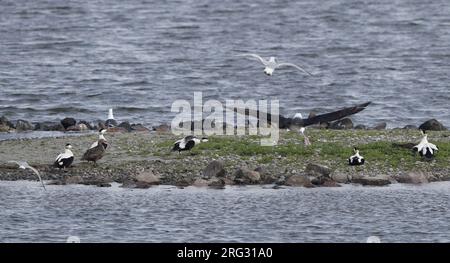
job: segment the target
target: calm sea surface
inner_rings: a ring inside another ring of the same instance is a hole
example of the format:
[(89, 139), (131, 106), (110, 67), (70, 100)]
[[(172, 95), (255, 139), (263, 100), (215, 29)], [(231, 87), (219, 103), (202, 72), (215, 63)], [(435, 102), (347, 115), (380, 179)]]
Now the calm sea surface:
[(317, 189), (291, 188), (277, 190), (258, 187), (232, 187), (222, 190), (190, 188), (182, 189), (164, 186), (142, 190), (123, 189), (114, 184), (112, 188), (101, 188), (90, 186), (47, 186), (47, 191), (42, 190), (38, 182), (0, 182), (0, 242), (65, 242), (69, 236), (78, 236), (82, 242), (365, 242), (369, 236), (376, 236), (383, 242), (450, 242), (449, 213), (450, 182), (435, 183), (419, 186), (412, 186), (396, 184), (388, 187), (366, 187), (346, 185), (340, 188), (321, 188)]
[[(115, 107), (117, 119), (144, 123), (150, 125), (171, 121), (174, 115), (169, 109), (175, 99), (193, 100), (193, 91), (202, 91), (205, 99), (279, 99), (284, 115), (291, 116), (296, 112), (307, 114), (312, 110), (323, 112), (370, 100), (374, 103), (366, 110), (355, 117), (356, 122), (370, 124), (386, 121), (390, 127), (418, 124), (429, 118), (436, 118), (450, 127), (449, 89), (450, 77), (450, 2), (446, 0), (427, 1), (417, 0), (392, 0), (370, 1), (345, 0), (321, 1), (308, 0), (298, 1), (228, 1), (185, 0), (181, 1), (144, 1), (94, 0), (90, 1), (24, 0), (1, 0), (0, 5), (0, 114), (13, 119), (21, 118), (34, 121), (57, 120), (67, 116), (88, 120), (105, 119), (108, 108)], [(233, 56), (244, 52), (255, 52), (265, 56), (276, 56), (281, 60), (302, 64), (317, 76), (311, 77), (290, 68), (277, 70), (272, 77), (265, 76), (262, 67), (255, 62)]]

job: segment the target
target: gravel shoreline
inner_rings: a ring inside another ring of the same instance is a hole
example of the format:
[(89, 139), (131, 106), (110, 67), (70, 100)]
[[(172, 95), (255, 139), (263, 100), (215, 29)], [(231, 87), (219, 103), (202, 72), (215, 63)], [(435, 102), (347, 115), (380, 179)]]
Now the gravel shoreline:
[[(450, 147), (450, 131), (438, 131), (430, 132), (430, 139), (441, 147), (434, 161), (429, 162), (413, 156), (409, 150), (398, 150), (388, 145), (394, 142), (417, 142), (420, 138), (420, 133), (416, 130), (399, 129), (385, 130), (337, 130), (309, 129), (308, 133), (314, 145), (308, 147), (304, 147), (302, 138), (296, 131), (280, 132), (280, 144), (272, 149), (258, 145), (259, 137), (251, 136), (234, 137), (228, 136), (212, 136), (210, 142), (199, 145), (190, 152), (175, 153), (170, 151), (171, 144), (179, 138), (168, 132), (135, 132), (131, 133), (111, 132), (106, 135), (110, 145), (105, 156), (96, 167), (92, 164), (80, 161), (80, 157), (93, 141), (97, 139), (97, 134), (89, 134), (72, 137), (6, 140), (0, 142), (0, 180), (36, 180), (35, 175), (28, 170), (20, 170), (12, 164), (7, 163), (8, 160), (25, 160), (40, 171), (43, 179), (53, 184), (85, 184), (106, 187), (113, 182), (121, 183), (123, 187), (138, 188), (146, 188), (159, 184), (173, 185), (181, 187), (192, 186), (206, 186), (220, 189), (228, 185), (271, 184), (276, 188), (284, 186), (323, 187), (336, 187), (346, 183), (381, 186), (393, 183), (421, 183), (450, 180), (450, 160), (447, 147)], [(66, 172), (51, 167), (53, 160), (63, 149), (66, 143), (70, 143), (74, 146), (75, 162)], [(367, 147), (367, 165), (359, 167), (351, 167), (347, 165), (346, 158), (351, 155), (352, 146)], [(389, 151), (395, 151), (397, 160), (386, 161), (389, 157)], [(377, 155), (380, 151), (385, 157)], [(327, 148), (332, 144), (332, 149)]]

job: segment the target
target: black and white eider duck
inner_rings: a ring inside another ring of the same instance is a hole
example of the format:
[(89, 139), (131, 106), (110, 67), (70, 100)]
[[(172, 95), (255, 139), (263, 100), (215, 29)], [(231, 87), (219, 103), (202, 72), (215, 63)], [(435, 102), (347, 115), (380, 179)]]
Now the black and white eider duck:
[(101, 139), (99, 139), (96, 147), (88, 149), (84, 154), (81, 160), (85, 160), (89, 162), (93, 162), (95, 165), (98, 160), (102, 159), (105, 153), (106, 147), (105, 149), (105, 145), (107, 145), (107, 143), (105, 140)]
[(350, 163), (348, 164), (354, 166), (357, 165), (363, 165), (365, 162), (364, 157), (359, 154), (359, 150), (355, 148), (354, 147), (354, 152), (355, 154), (349, 157), (348, 162)]
[(100, 129), (99, 132), (99, 136), (98, 140), (93, 143), (90, 147), (89, 149), (95, 148), (98, 144), (98, 141), (101, 140), (105, 141), (106, 143), (104, 144), (104, 148), (106, 149), (108, 145), (107, 142), (106, 137), (105, 139), (104, 135), (107, 131), (107, 129)]
[(189, 151), (196, 145), (201, 143), (202, 142), (206, 142), (209, 140), (206, 138), (198, 139), (197, 137), (190, 135), (184, 138), (177, 141), (174, 144), (172, 151), (179, 151), (177, 152), (185, 151)]
[(113, 109), (111, 109), (113, 108), (109, 109), (108, 118), (105, 123), (105, 126), (108, 127), (114, 127), (118, 126), (118, 124), (114, 117), (113, 113)]
[(74, 155), (72, 151), (71, 152), (72, 147), (71, 144), (66, 144), (65, 148), (65, 152), (58, 155), (54, 163), (54, 167), (56, 167), (60, 169), (64, 169), (70, 167), (74, 160)]
[(438, 148), (436, 145), (429, 142), (428, 141), (428, 135), (425, 131), (421, 130), (421, 132), (423, 135), (423, 136), (422, 140), (418, 144), (413, 147), (413, 151), (416, 152), (418, 152), (420, 156), (430, 159), (433, 158), (434, 155), (437, 150), (438, 152)]

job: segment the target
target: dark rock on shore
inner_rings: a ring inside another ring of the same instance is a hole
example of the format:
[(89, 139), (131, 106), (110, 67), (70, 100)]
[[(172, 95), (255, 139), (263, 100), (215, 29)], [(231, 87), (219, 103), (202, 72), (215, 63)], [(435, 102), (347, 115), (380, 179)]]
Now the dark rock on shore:
[(154, 175), (152, 171), (146, 171), (144, 170), (139, 173), (133, 177), (129, 178), (128, 178), (123, 182), (122, 187), (126, 188), (130, 188), (145, 189), (152, 187), (150, 186), (159, 185), (160, 183), (160, 179), (159, 177)]
[(226, 182), (225, 181), (223, 178), (216, 178), (212, 180), (211, 181), (208, 185), (208, 187), (215, 189), (225, 189)]
[(428, 183), (429, 181), (427, 177), (424, 173), (420, 172), (411, 172), (407, 173), (404, 173), (397, 176), (394, 178), (400, 183), (415, 184), (419, 184)]
[(261, 183), (264, 184), (272, 184), (276, 182), (278, 178), (277, 176), (267, 171), (264, 167), (260, 166), (253, 170), (257, 172), (260, 174), (261, 178)]
[(13, 129), (14, 129), (14, 125), (4, 116), (0, 117), (0, 132), (7, 132)]
[(221, 161), (213, 160), (215, 161), (210, 162), (207, 167), (203, 170), (203, 178), (207, 178), (207, 179), (215, 177), (225, 177), (226, 175), (226, 171), (224, 167), (225, 167), (223, 162)]
[(418, 127), (414, 125), (407, 125), (402, 128), (408, 130), (413, 130), (418, 129)]
[(132, 130), (131, 124), (128, 122), (123, 122), (119, 124), (118, 127), (126, 129), (128, 132), (131, 132)]
[(356, 176), (354, 177), (353, 177), (351, 182), (353, 183), (360, 184), (364, 186), (385, 186), (391, 184), (390, 178), (387, 176), (378, 176), (374, 177), (364, 176)]
[(380, 123), (376, 125), (371, 129), (375, 130), (385, 130), (387, 126), (387, 123), (385, 122), (381, 123)]
[(118, 126), (118, 124), (116, 120), (112, 119), (108, 119), (107, 121), (106, 119), (105, 126), (108, 127), (114, 127)]
[(361, 130), (365, 130), (368, 128), (364, 125), (362, 124), (360, 124), (356, 126), (355, 125), (354, 129)]
[(33, 130), (40, 131), (65, 131), (65, 129), (61, 123), (47, 122), (38, 122), (40, 123), (35, 123), (35, 129)]
[(34, 126), (29, 122), (24, 120), (18, 119), (15, 126), (17, 131), (29, 131), (34, 129)]
[(81, 125), (82, 124), (86, 126), (88, 130), (95, 130), (95, 127), (90, 123), (86, 121), (82, 120), (83, 121), (79, 121), (78, 124), (79, 125)]
[(349, 118), (345, 118), (340, 120), (339, 120), (335, 122), (331, 123), (329, 128), (332, 129), (352, 129), (353, 127), (353, 123), (351, 119)]
[(150, 130), (143, 125), (141, 124), (133, 124), (131, 125), (131, 129), (132, 131), (141, 132), (149, 132)]
[(75, 124), (77, 125), (71, 126), (66, 128), (66, 131), (88, 131), (89, 129), (86, 124), (82, 123), (78, 124)]
[(333, 173), (331, 177), (332, 180), (338, 183), (342, 183), (346, 184), (351, 182), (351, 178), (350, 180), (349, 175), (342, 173)]
[(1, 116), (0, 119), (0, 126), (5, 126), (9, 127), (13, 129), (15, 128), (14, 124), (10, 121), (9, 120), (7, 117), (3, 116)]
[(315, 177), (326, 177), (330, 178), (331, 170), (329, 167), (321, 165), (309, 163), (306, 167), (305, 172), (307, 175)]
[(128, 131), (128, 130), (122, 127), (118, 127), (119, 126), (115, 127), (109, 127), (107, 128), (107, 132), (112, 133), (127, 133)]
[(310, 180), (307, 176), (299, 175), (293, 175), (288, 178), (284, 184), (287, 186), (300, 187), (305, 187), (310, 188), (314, 187)]
[(447, 130), (447, 128), (443, 126), (444, 125), (435, 119), (432, 119), (425, 122), (419, 126), (419, 129), (423, 130), (438, 131), (443, 131)]
[(170, 130), (170, 126), (166, 124), (162, 124), (162, 125), (152, 127), (152, 130), (158, 132), (169, 132)]
[(248, 168), (245, 167), (239, 168), (233, 173), (234, 181), (237, 184), (259, 184), (261, 179), (261, 177), (259, 173), (255, 171), (249, 170)]
[(65, 129), (69, 128), (69, 127), (77, 125), (76, 124), (76, 120), (73, 118), (66, 118), (62, 120), (61, 119), (61, 123), (64, 128)]

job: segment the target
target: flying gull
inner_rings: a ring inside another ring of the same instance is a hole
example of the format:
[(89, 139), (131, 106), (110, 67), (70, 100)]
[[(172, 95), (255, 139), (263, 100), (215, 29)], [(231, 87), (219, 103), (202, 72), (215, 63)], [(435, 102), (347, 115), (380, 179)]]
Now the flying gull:
[(252, 58), (256, 58), (258, 60), (265, 66), (264, 73), (269, 76), (273, 76), (272, 75), (276, 68), (284, 67), (293, 67), (311, 76), (312, 76), (312, 74), (301, 67), (295, 64), (282, 62), (282, 63), (278, 62), (276, 58), (272, 56), (267, 60), (256, 54), (248, 53), (250, 54), (240, 54), (236, 56), (240, 56)]
[(19, 167), (19, 168), (25, 170), (25, 169), (29, 169), (33, 171), (38, 177), (38, 178), (41, 183), (44, 190), (46, 190), (45, 186), (41, 178), (39, 171), (33, 167), (28, 164), (27, 162), (23, 161), (8, 161), (8, 163), (14, 163), (20, 166)]

